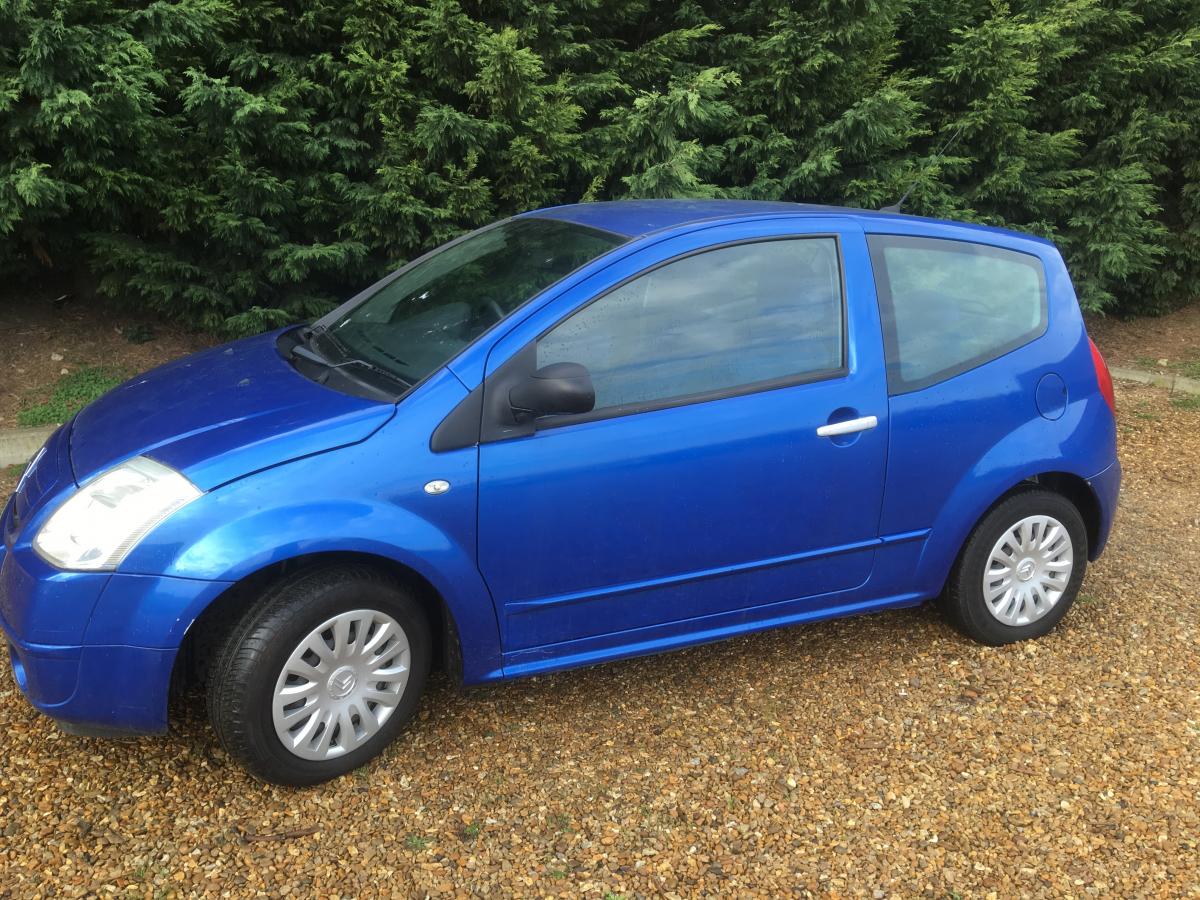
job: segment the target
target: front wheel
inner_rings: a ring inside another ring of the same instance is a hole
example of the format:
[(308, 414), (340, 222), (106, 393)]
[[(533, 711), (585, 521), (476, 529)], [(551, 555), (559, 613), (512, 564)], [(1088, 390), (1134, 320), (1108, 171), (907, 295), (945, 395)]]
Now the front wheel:
[(1000, 645), (1042, 636), (1052, 630), (1068, 611), (1080, 588), (1087, 565), (1087, 538), (1084, 523), (1075, 505), (1059, 494), (1033, 487), (1010, 496), (989, 512), (972, 532), (950, 576), (941, 603), (951, 621), (969, 636), (988, 645)]
[(272, 783), (301, 786), (323, 782), (365, 764), (394, 739), (415, 711), (430, 668), (432, 645), (430, 626), (422, 609), (400, 584), (368, 567), (342, 566), (301, 573), (270, 588), (226, 638), (216, 657), (208, 692), (209, 716), (224, 748), (258, 778)]

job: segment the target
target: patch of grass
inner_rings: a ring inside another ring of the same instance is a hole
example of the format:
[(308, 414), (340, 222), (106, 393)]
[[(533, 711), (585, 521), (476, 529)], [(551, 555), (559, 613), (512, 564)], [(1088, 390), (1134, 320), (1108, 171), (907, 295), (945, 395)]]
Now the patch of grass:
[(1200, 379), (1200, 356), (1194, 356), (1185, 360), (1170, 360), (1164, 365), (1160, 365), (1157, 359), (1146, 357), (1136, 357), (1135, 364), (1140, 368), (1152, 371), (1159, 371), (1166, 370), (1185, 377), (1196, 379)]
[(419, 851), (427, 849), (430, 844), (429, 839), (421, 835), (415, 834), (410, 834), (405, 839), (405, 845), (409, 850)]
[(1176, 395), (1171, 397), (1171, 401), (1172, 406), (1178, 409), (1192, 411), (1200, 411), (1200, 395)]
[(27, 427), (52, 425), (64, 422), (81, 409), (124, 381), (124, 376), (112, 370), (89, 366), (61, 378), (47, 400), (20, 410), (17, 415), (17, 424)]
[(1161, 418), (1151, 407), (1144, 403), (1138, 402), (1132, 408), (1132, 416), (1137, 419), (1149, 421), (1157, 421)]
[(1200, 379), (1200, 356), (1190, 360), (1180, 363), (1179, 368), (1180, 373), (1189, 378)]
[(464, 840), (472, 840), (479, 836), (482, 830), (481, 824), (477, 823), (471, 823), (462, 828), (461, 833)]

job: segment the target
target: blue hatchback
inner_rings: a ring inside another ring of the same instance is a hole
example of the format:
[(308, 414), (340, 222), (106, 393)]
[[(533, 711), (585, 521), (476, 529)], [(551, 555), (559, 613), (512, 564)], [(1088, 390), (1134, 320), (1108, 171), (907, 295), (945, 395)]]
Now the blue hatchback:
[(954, 624), (989, 645), (1042, 636), (1063, 618), (1109, 534), (1119, 488), (1112, 387), (1104, 362), (1087, 337), (1069, 276), (1053, 244), (1009, 231), (860, 210), (761, 202), (648, 201), (586, 204), (536, 211), (480, 229), (410, 263), (314, 324), (251, 338), (177, 361), (118, 387), (62, 427), (29, 465), (1, 520), (0, 614), (18, 684), (34, 706), (78, 734), (165, 731), (171, 684), (199, 677), (221, 743), (256, 776), (278, 783), (314, 784), (359, 766), (379, 752), (412, 717), (434, 662), (468, 685), (688, 646), (751, 631), (939, 599)]

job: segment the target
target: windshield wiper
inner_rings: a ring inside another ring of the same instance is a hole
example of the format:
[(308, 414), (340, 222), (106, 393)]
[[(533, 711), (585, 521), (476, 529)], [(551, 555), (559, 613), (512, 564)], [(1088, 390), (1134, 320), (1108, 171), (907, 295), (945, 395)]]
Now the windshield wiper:
[(320, 351), (316, 347), (316, 338), (322, 338), (335, 350), (340, 354), (343, 360), (349, 359), (351, 355), (344, 344), (333, 335), (325, 325), (312, 325), (304, 328), (301, 339), (308, 348), (319, 355)]
[(355, 367), (363, 369), (401, 386), (406, 390), (412, 387), (412, 383), (395, 373), (361, 358), (348, 357), (338, 362), (333, 361), (320, 354), (309, 346), (309, 341), (313, 335), (322, 335), (329, 339), (331, 344), (344, 353), (345, 347), (337, 342), (326, 331), (319, 331), (315, 328), (308, 328), (305, 337), (305, 343), (296, 344), (291, 351), (292, 355), (323, 367), (327, 372), (318, 382), (324, 384), (331, 372)]

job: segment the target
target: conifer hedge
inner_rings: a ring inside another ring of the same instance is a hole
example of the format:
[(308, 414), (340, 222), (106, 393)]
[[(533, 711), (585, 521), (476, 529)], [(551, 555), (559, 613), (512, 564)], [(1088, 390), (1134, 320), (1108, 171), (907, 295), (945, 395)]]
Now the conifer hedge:
[(425, 247), (517, 210), (580, 199), (677, 196), (779, 198), (875, 207), (894, 202), (915, 178), (909, 211), (1007, 225), (1055, 238), (1069, 259), (1082, 301), (1091, 310), (1157, 312), (1200, 295), (1200, 0), (689, 0), (678, 4), (637, 0), (0, 0), (0, 272), (6, 279), (85, 270), (102, 292), (210, 328), (236, 334), (315, 314)]

